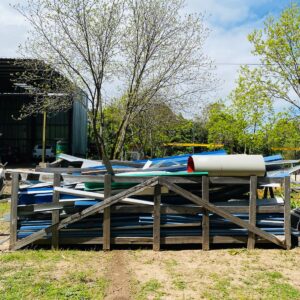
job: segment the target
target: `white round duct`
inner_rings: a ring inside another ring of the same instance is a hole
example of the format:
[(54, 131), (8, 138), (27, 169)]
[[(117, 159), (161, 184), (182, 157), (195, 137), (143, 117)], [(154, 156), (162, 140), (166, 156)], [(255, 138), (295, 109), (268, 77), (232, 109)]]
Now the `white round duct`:
[(238, 155), (223, 155), (205, 156), (199, 155), (189, 156), (187, 168), (188, 172), (208, 172), (209, 177), (210, 176), (264, 176), (266, 172), (266, 168), (264, 160), (262, 155), (248, 155), (242, 154)]

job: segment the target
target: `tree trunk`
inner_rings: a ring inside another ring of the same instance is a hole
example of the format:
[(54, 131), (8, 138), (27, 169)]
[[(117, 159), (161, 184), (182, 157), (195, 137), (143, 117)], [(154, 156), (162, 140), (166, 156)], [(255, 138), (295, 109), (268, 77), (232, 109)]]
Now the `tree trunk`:
[(124, 119), (118, 131), (115, 142), (110, 155), (111, 159), (115, 159), (119, 158), (122, 148), (123, 147), (125, 142), (126, 132), (128, 128), (129, 124), (129, 117), (127, 114)]
[(114, 172), (111, 164), (109, 160), (107, 155), (106, 150), (105, 144), (102, 135), (101, 137), (102, 130), (98, 131), (100, 132), (97, 131), (96, 120), (96, 116), (93, 116), (92, 125), (92, 127), (95, 138), (96, 145), (99, 157), (103, 162), (106, 168), (107, 172), (113, 175), (114, 175)]

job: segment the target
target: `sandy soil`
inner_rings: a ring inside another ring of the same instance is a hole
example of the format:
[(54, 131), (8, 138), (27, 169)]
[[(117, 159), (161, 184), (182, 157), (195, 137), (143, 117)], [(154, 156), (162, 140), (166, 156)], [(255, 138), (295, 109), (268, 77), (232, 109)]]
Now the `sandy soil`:
[(124, 300), (131, 299), (131, 276), (128, 267), (128, 256), (126, 251), (121, 250), (117, 250), (112, 252), (112, 256), (110, 260), (110, 263), (107, 269), (107, 273), (106, 277), (108, 278), (109, 284), (109, 288), (108, 288), (106, 300)]

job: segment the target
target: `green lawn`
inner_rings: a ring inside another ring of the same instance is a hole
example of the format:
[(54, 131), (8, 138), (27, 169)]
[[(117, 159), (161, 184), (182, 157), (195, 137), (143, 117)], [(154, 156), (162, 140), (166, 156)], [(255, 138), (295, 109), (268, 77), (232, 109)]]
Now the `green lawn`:
[(73, 299), (103, 299), (108, 283), (105, 277), (106, 267), (109, 256), (102, 252), (88, 251), (67, 251), (32, 250), (28, 251), (21, 251), (13, 253), (6, 253), (0, 254), (0, 263), (1, 267), (0, 280), (0, 299)]

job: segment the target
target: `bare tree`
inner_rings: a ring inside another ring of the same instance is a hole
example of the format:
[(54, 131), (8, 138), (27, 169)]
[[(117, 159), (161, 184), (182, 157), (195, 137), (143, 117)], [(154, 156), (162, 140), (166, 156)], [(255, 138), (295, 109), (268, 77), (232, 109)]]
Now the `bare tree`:
[(30, 22), (32, 30), (26, 45), (21, 47), (26, 56), (41, 60), (68, 79), (72, 83), (85, 91), (89, 99), (89, 115), (95, 140), (99, 153), (110, 172), (112, 172), (106, 151), (106, 143), (103, 132), (105, 121), (105, 105), (115, 100), (116, 93), (109, 91), (107, 87), (118, 91), (121, 96), (122, 118), (115, 136), (115, 142), (110, 156), (114, 158), (118, 157), (124, 142), (127, 128), (132, 120), (141, 110), (145, 110), (158, 97), (167, 103), (192, 105), (191, 101), (197, 102), (202, 94), (211, 88), (210, 60), (203, 54), (203, 44), (208, 32), (203, 23), (202, 17), (197, 15), (183, 16), (181, 9), (184, 4), (184, 0), (97, 0), (27, 0), (26, 5), (16, 7)]
[[(17, 8), (27, 19), (31, 25), (31, 34), (27, 42), (23, 47), (23, 52), (31, 57), (44, 61), (50, 66), (58, 71), (79, 87), (85, 90), (89, 97), (90, 117), (97, 147), (100, 155), (111, 173), (112, 169), (109, 163), (105, 149), (105, 142), (102, 135), (104, 117), (103, 112), (103, 86), (104, 80), (108, 79), (112, 74), (113, 64), (113, 60), (117, 52), (117, 48), (119, 40), (119, 35), (120, 23), (122, 19), (123, 7), (122, 1), (116, 0), (111, 1), (99, 0), (70, 0), (64, 1), (54, 0), (28, 0), (25, 6), (17, 6)], [(100, 127), (96, 122), (100, 120)]]
[(162, 1), (158, 0), (128, 0), (127, 15), (129, 20), (125, 29), (126, 34), (122, 44), (122, 53), (124, 53), (124, 62), (122, 66), (122, 75), (124, 79), (125, 89), (123, 93), (123, 115), (111, 155), (114, 158), (118, 157), (123, 146), (127, 129), (133, 118), (159, 98), (172, 107), (179, 105), (188, 105), (195, 108), (195, 100), (199, 101), (202, 95), (214, 86), (211, 73), (207, 70), (211, 69), (211, 62), (203, 53), (203, 46), (209, 30), (203, 25), (203, 17), (199, 15), (192, 15), (182, 16), (181, 11), (185, 1), (177, 0)]

